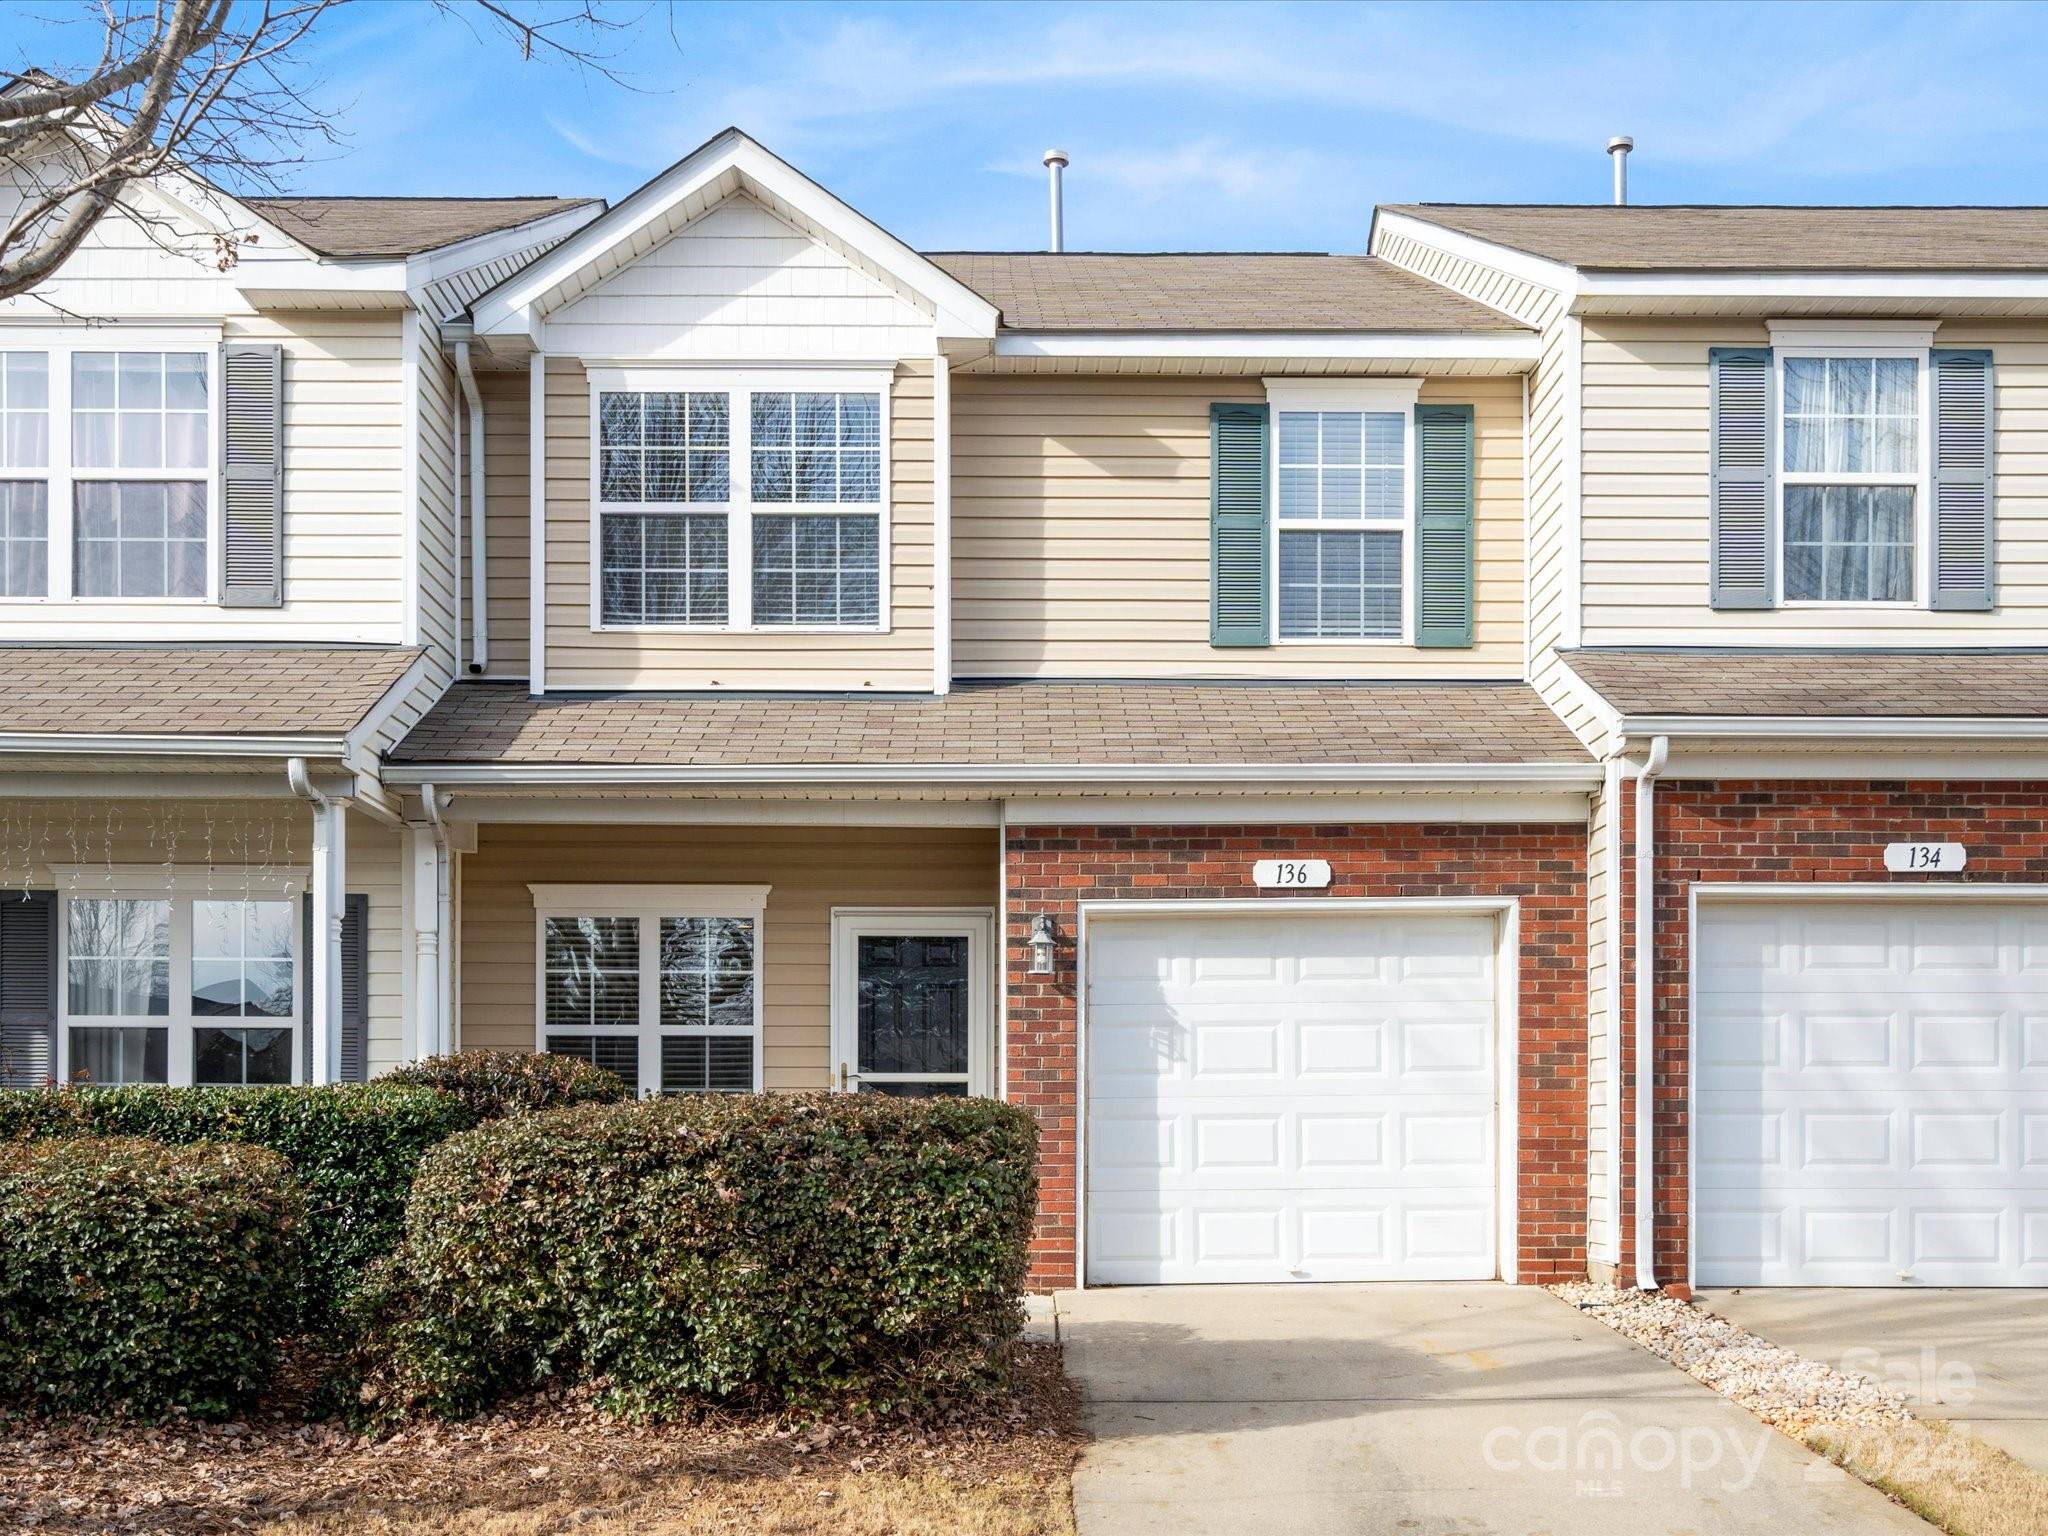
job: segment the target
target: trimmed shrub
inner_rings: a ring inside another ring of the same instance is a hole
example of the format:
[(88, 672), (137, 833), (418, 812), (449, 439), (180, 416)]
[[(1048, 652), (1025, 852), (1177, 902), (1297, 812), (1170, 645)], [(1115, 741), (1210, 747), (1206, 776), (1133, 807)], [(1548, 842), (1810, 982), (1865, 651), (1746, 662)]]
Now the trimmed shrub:
[(300, 1318), (309, 1327), (331, 1322), (340, 1299), (372, 1262), (398, 1242), (414, 1170), (428, 1148), (475, 1123), (459, 1101), (428, 1089), (373, 1084), (312, 1087), (167, 1088), (163, 1087), (69, 1088), (0, 1094), (0, 1138), (67, 1136), (130, 1136), (174, 1144), (214, 1141), (264, 1146), (286, 1158), (303, 1186), (306, 1204), (305, 1260), (300, 1272)]
[(292, 1324), (301, 1252), (303, 1199), (286, 1159), (260, 1147), (207, 1144), (173, 1147), (137, 1138), (76, 1138), (0, 1146), (0, 1398), (37, 1409), (158, 1417), (173, 1411), (220, 1418), (251, 1402), (271, 1373), (277, 1337)]
[(448, 1141), (423, 1159), (401, 1244), (352, 1303), (360, 1335), (349, 1381), (363, 1422), (383, 1425), (417, 1412), (457, 1418), (545, 1382), (599, 1382), (604, 1407), (634, 1417), (672, 1417), (700, 1398), (858, 1411), (915, 1410), (1000, 1388), (1023, 1316), (1020, 1297), (1036, 1200), (1036, 1125), (1023, 1108), (981, 1099), (900, 1100), (881, 1096), (704, 1095), (505, 1119)]
[(618, 1103), (634, 1097), (622, 1077), (576, 1058), (537, 1053), (501, 1052), (480, 1049), (428, 1059), (390, 1071), (380, 1081), (437, 1089), (460, 1099), (478, 1122), (583, 1103)]

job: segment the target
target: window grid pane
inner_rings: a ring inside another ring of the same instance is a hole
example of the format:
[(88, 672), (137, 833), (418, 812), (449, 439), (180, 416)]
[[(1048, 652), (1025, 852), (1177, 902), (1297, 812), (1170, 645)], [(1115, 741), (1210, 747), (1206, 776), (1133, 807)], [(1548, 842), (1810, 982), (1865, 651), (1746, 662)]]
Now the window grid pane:
[(72, 424), (74, 465), (84, 469), (205, 469), (210, 462), (207, 363), (205, 354), (148, 352), (86, 353), (73, 354)]
[(232, 1016), (291, 1019), (297, 1012), (292, 945), (293, 910), (291, 903), (199, 900), (193, 903), (191, 1012), (198, 1017)]
[(67, 905), (67, 1012), (74, 1017), (140, 1017), (169, 1015), (170, 904), (166, 901), (113, 898), (73, 898)]
[(1402, 521), (1405, 517), (1406, 418), (1396, 412), (1324, 411), (1282, 411), (1278, 436), (1278, 514), (1280, 521)]
[(753, 394), (751, 409), (751, 499), (757, 503), (872, 504), (880, 502), (880, 396), (875, 393), (790, 392)]
[(551, 1034), (545, 1037), (545, 1053), (581, 1060), (620, 1077), (631, 1091), (638, 1092), (638, 1038), (587, 1034)]
[(1787, 599), (1796, 601), (1909, 602), (1914, 594), (1915, 491), (1909, 486), (1787, 486), (1785, 496), (1784, 584)]
[(160, 1026), (124, 1026), (116, 1027), (75, 1027), (69, 1030), (69, 1075), (72, 1082), (109, 1086), (165, 1083), (168, 1079), (168, 1028)]
[(759, 625), (865, 626), (879, 623), (879, 518), (855, 514), (756, 516), (753, 528), (753, 619)]
[(200, 1028), (194, 1030), (194, 1080), (196, 1084), (236, 1086), (291, 1083), (292, 1031), (285, 1028)]
[(660, 920), (660, 1022), (664, 1028), (706, 1028), (752, 1030), (755, 1021), (753, 922), (746, 918), (665, 917)]
[(551, 917), (546, 919), (544, 947), (545, 1018), (548, 1028), (575, 1026), (614, 1029), (636, 1029), (639, 1022), (639, 919), (631, 917)]
[(48, 487), (44, 481), (0, 481), (0, 597), (40, 597), (48, 595)]
[(602, 391), (599, 395), (599, 501), (616, 504), (723, 504), (730, 500), (730, 398), (724, 392)]
[(1857, 473), (1911, 475), (1917, 472), (1918, 426), (1918, 362), (1911, 358), (1796, 358), (1786, 359), (1783, 376), (1784, 469), (1791, 474)]
[(637, 514), (606, 513), (601, 517), (602, 617), (607, 624), (672, 624), (714, 626), (726, 624), (728, 615), (728, 527), (724, 515), (647, 513)]
[(1397, 532), (1319, 531), (1280, 533), (1279, 632), (1283, 638), (1326, 639), (1399, 638), (1402, 627), (1402, 534)]
[(0, 351), (0, 467), (10, 470), (45, 469), (49, 463), (49, 433), (48, 356), (41, 352)]
[(206, 590), (206, 490), (201, 482), (87, 481), (75, 486), (74, 588), (80, 597), (203, 598)]

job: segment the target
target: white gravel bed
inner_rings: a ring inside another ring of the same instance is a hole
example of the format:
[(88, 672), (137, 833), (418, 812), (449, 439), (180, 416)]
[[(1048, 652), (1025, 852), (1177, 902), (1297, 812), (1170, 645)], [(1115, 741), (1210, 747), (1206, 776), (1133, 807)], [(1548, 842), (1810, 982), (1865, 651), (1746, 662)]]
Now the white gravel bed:
[(1766, 1423), (1795, 1436), (1820, 1424), (1871, 1428), (1914, 1423), (1903, 1396), (1857, 1373), (1847, 1373), (1769, 1342), (1706, 1310), (1663, 1293), (1582, 1282), (1551, 1285), (1553, 1294), (1754, 1413)]

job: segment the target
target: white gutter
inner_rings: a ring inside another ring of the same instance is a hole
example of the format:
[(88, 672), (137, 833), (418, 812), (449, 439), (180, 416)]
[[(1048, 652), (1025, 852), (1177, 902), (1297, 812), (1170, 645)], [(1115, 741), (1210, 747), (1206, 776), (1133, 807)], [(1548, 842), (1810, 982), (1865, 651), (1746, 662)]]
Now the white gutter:
[(1619, 728), (1630, 736), (1697, 736), (1760, 739), (1820, 738), (1829, 740), (1889, 738), (1951, 740), (2048, 739), (2048, 719), (2040, 716), (1975, 716), (1953, 717), (1911, 716), (1700, 716), (1646, 715), (1623, 717)]
[(484, 409), (471, 361), (469, 341), (457, 340), (454, 347), (454, 364), (468, 408), (467, 446), (469, 459), (470, 529), (470, 581), (472, 597), (472, 641), (468, 670), (473, 674), (483, 674), (488, 662)]
[(1648, 757), (1636, 777), (1635, 804), (1634, 980), (1635, 986), (1635, 1080), (1634, 1113), (1636, 1136), (1634, 1231), (1636, 1283), (1639, 1289), (1656, 1290), (1654, 1244), (1655, 1184), (1654, 1148), (1655, 1026), (1655, 980), (1654, 910), (1655, 902), (1654, 786), (1668, 759), (1669, 740), (1660, 734), (1651, 741)]
[(0, 732), (0, 754), (31, 754), (40, 753), (110, 755), (225, 756), (340, 758), (346, 753), (345, 738), (294, 736), (207, 736), (164, 733), (144, 735)]
[(1601, 765), (1590, 761), (1582, 764), (1322, 764), (1277, 766), (1269, 763), (1061, 764), (651, 764), (642, 766), (602, 764), (395, 764), (384, 767), (381, 777), (389, 784), (618, 786), (623, 785), (846, 784), (945, 784), (1238, 783), (1242, 782), (1501, 785), (1558, 786), (1594, 791), (1602, 782)]

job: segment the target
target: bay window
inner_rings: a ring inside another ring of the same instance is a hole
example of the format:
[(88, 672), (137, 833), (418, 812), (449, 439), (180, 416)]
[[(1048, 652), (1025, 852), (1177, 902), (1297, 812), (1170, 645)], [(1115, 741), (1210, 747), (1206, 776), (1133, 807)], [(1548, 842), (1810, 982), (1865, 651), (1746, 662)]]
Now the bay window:
[(1786, 602), (1910, 604), (1916, 601), (1920, 514), (1925, 503), (1922, 394), (1925, 372), (1922, 355), (1786, 354), (1781, 360), (1782, 588)]
[(793, 375), (780, 369), (730, 375), (623, 368), (593, 371), (593, 627), (734, 630), (874, 630), (886, 627), (886, 375)]
[(201, 872), (175, 874), (168, 893), (108, 880), (101, 870), (80, 868), (59, 872), (71, 890), (60, 896), (60, 1080), (112, 1085), (141, 1083), (219, 1085), (294, 1082), (297, 1072), (301, 1006), (301, 911), (297, 876), (253, 875), (239, 882)]
[(538, 1047), (546, 1053), (576, 1057), (615, 1073), (639, 1094), (757, 1090), (761, 1074), (759, 942), (766, 887), (605, 887), (532, 885), (538, 922)]

